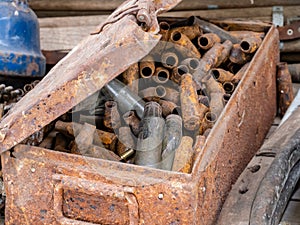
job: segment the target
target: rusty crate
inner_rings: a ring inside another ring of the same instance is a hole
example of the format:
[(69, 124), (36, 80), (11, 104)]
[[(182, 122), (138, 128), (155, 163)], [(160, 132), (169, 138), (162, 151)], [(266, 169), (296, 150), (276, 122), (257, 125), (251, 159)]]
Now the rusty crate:
[[(6, 224), (155, 224), (211, 224), (215, 223), (224, 201), (232, 185), (260, 146), (273, 120), (276, 110), (275, 84), (276, 64), (279, 58), (278, 41), (278, 34), (276, 28), (271, 26), (261, 46), (255, 55), (245, 75), (218, 120), (209, 136), (203, 149), (203, 153), (196, 159), (190, 174), (158, 170), (150, 168), (53, 151), (37, 147), (18, 144), (21, 140), (1, 136), (6, 142), (1, 146), (1, 150), (13, 147), (11, 151), (3, 153), (2, 162), (6, 195)], [(45, 118), (35, 118), (33, 126), (36, 131), (72, 107), (68, 102), (65, 108), (61, 108)], [(61, 87), (57, 84), (51, 89), (56, 96), (62, 95), (63, 101), (69, 101), (68, 94), (61, 94), (69, 91), (67, 86)], [(37, 94), (44, 95), (51, 98), (50, 93), (44, 93), (43, 85), (48, 85), (43, 80), (27, 99)], [(39, 110), (33, 103), (25, 107), (26, 101), (22, 100), (17, 104), (21, 108), (14, 114), (23, 113), (27, 107)], [(10, 127), (18, 126), (19, 121), (13, 122), (11, 114), (2, 121), (2, 128), (7, 120), (11, 123)], [(54, 101), (49, 106), (38, 105), (42, 110), (51, 113), (51, 108), (59, 103)], [(22, 140), (29, 135), (30, 123), (19, 136)], [(25, 111), (28, 120), (32, 122), (31, 114)], [(65, 60), (57, 66), (63, 66)], [(99, 86), (94, 89), (102, 88)], [(30, 111), (34, 113), (39, 111)]]

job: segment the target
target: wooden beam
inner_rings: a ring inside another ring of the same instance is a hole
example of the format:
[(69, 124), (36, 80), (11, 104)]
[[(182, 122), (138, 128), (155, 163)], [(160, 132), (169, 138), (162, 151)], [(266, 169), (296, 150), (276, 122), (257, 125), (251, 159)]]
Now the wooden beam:
[[(45, 10), (78, 11), (84, 10), (89, 11), (96, 11), (94, 10), (103, 11), (109, 11), (113, 10), (119, 6), (124, 0), (84, 0), (86, 1), (78, 0), (63, 0), (65, 1), (57, 0), (50, 0), (52, 1), (44, 0), (31, 0), (29, 3), (32, 9), (37, 10)], [(284, 6), (299, 5), (299, 0), (266, 0), (262, 1), (248, 0), (230, 1), (218, 0), (205, 0), (197, 1), (183, 0), (174, 10), (186, 10), (205, 9), (209, 9), (236, 8), (259, 7), (278, 5)]]

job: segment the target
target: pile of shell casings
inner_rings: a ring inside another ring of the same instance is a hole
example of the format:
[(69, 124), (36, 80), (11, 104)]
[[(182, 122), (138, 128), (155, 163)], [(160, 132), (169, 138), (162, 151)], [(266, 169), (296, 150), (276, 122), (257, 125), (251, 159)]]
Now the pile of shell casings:
[(17, 102), (28, 92), (32, 89), (38, 84), (39, 80), (38, 80), (33, 81), (33, 82), (25, 84), (23, 88), (14, 88), (13, 86), (4, 84), (0, 84), (0, 118), (2, 118), (15, 104)]
[(249, 35), (245, 35), (245, 31), (232, 33), (225, 31), (214, 25), (196, 18), (190, 19), (184, 21), (169, 23), (165, 21), (160, 22), (160, 33), (162, 37), (158, 45), (145, 57), (141, 61), (134, 64), (98, 92), (82, 102), (77, 106), (44, 129), (44, 134), (38, 145), (42, 147), (70, 153), (162, 169), (190, 173), (192, 168), (193, 161), (201, 151), (206, 138), (220, 115), (246, 70), (252, 57), (262, 42), (260, 35), (249, 31)]

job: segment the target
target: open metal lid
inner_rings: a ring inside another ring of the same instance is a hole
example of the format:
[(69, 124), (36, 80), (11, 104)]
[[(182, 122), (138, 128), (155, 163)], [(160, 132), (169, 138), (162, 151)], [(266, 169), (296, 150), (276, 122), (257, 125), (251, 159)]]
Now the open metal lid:
[[(128, 0), (121, 5), (103, 24), (99, 26), (97, 31), (87, 37), (80, 43), (62, 60), (53, 68), (37, 86), (20, 100), (3, 118), (0, 122), (0, 153), (7, 151), (63, 114), (91, 95), (99, 90), (106, 84), (128, 68), (129, 66), (138, 61), (148, 54), (158, 43), (161, 36), (158, 34), (159, 28), (156, 14), (167, 11), (176, 6), (182, 0)], [(136, 20), (145, 24), (149, 31), (144, 31), (137, 23)]]

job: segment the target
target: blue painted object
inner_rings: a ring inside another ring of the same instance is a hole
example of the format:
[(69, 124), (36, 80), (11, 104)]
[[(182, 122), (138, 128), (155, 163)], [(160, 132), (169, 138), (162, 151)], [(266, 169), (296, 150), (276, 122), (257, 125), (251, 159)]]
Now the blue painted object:
[(42, 54), (40, 49), (39, 26), (37, 18), (34, 12), (30, 9), (26, 0), (0, 0), (0, 75), (29, 76), (44, 76), (46, 63), (45, 58)]

